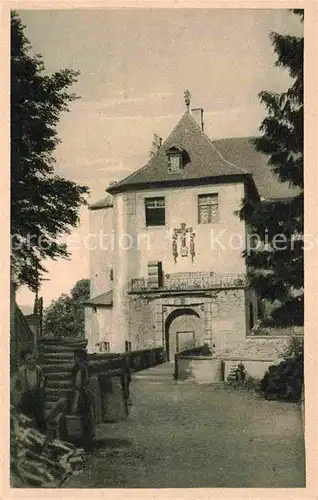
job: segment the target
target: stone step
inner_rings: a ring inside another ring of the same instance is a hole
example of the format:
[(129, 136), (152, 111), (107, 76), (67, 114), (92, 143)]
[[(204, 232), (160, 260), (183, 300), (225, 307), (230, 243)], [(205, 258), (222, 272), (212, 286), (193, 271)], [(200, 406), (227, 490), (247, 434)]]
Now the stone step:
[(55, 404), (60, 398), (61, 397), (65, 397), (63, 396), (64, 395), (60, 396), (59, 392), (55, 393), (52, 394), (51, 392), (47, 393), (46, 391), (46, 404), (50, 404), (49, 403)]
[(59, 389), (57, 388), (68, 389), (68, 388), (71, 389), (72, 387), (72, 381), (71, 379), (61, 380), (47, 379), (47, 383), (46, 388), (53, 388)]
[(74, 348), (71, 346), (56, 344), (41, 344), (43, 345), (39, 345), (39, 348), (40, 352), (44, 353), (49, 352), (55, 353), (64, 352), (69, 352), (73, 354)]
[(65, 397), (67, 397), (72, 391), (72, 389), (66, 388), (53, 388), (47, 387), (46, 390), (47, 401), (53, 401), (60, 398)]
[(71, 379), (71, 372), (70, 370), (68, 371), (59, 372), (53, 371), (46, 371), (45, 374), (47, 380), (52, 380), (58, 382), (58, 381), (69, 380)]
[(38, 345), (49, 345), (56, 344), (60, 345), (73, 346), (77, 348), (80, 347), (86, 347), (88, 342), (86, 338), (80, 337), (68, 337), (61, 339), (51, 338), (53, 339), (43, 338), (38, 341)]
[(46, 400), (44, 404), (45, 411), (46, 410), (48, 410), (52, 408), (56, 403), (54, 401), (50, 400)]
[(45, 358), (46, 359), (50, 358), (51, 359), (62, 360), (66, 359), (68, 360), (72, 360), (74, 359), (74, 355), (72, 351), (68, 352), (44, 352), (43, 354)]
[(45, 362), (42, 363), (42, 367), (44, 365), (66, 365), (66, 363), (69, 367), (73, 367), (75, 363), (74, 362), (72, 359), (68, 359), (64, 358), (62, 359), (49, 357), (45, 357)]
[(46, 372), (50, 372), (53, 373), (57, 372), (61, 372), (60, 367), (64, 368), (64, 372), (67, 373), (71, 372), (75, 365), (75, 363), (66, 359), (58, 360), (54, 359), (54, 360), (50, 358), (51, 359), (45, 359), (45, 362), (42, 363), (41, 366)]
[(59, 363), (55, 360), (54, 362), (49, 362), (45, 364), (42, 364), (41, 366), (45, 374), (55, 373), (59, 373), (63, 372), (70, 374), (74, 368), (75, 364), (73, 363), (69, 363), (65, 362)]

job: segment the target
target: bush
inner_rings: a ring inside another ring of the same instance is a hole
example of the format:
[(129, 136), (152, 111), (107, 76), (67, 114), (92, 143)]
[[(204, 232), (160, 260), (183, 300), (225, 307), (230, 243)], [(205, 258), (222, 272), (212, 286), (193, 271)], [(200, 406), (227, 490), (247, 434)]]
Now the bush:
[(245, 379), (242, 381), (228, 381), (227, 384), (233, 389), (247, 391), (252, 391), (258, 393), (259, 393), (259, 389), (260, 381), (257, 379), (251, 376), (247, 375)]
[(290, 342), (290, 344), (286, 349), (284, 355), (285, 359), (278, 365), (272, 365), (265, 374), (260, 384), (260, 392), (268, 399), (279, 399), (293, 401), (299, 401), (301, 397), (301, 392), (304, 380), (303, 370), (304, 358), (303, 339), (293, 337)]
[(304, 342), (303, 337), (292, 336), (290, 340), (289, 344), (285, 349), (282, 354), (285, 359), (289, 359), (291, 357), (295, 357), (299, 356), (303, 358), (304, 356)]

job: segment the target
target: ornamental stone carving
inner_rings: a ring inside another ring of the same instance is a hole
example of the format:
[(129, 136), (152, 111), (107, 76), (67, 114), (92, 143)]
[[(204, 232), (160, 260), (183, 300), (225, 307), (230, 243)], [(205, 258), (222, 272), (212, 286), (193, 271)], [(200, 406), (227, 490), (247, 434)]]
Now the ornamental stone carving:
[(195, 254), (195, 244), (194, 240), (195, 238), (195, 234), (192, 227), (187, 228), (185, 223), (181, 223), (180, 228), (174, 228), (172, 239), (172, 252), (174, 259), (175, 264), (177, 262), (178, 252), (178, 237), (180, 237), (179, 248), (181, 257), (186, 257), (190, 254), (192, 262), (193, 262)]

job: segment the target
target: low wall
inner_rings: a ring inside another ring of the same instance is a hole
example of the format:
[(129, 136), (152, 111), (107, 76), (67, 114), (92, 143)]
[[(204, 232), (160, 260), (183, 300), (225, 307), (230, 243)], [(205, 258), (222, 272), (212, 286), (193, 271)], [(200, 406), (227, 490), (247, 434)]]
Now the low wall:
[(192, 380), (199, 383), (212, 383), (226, 381), (232, 366), (235, 366), (242, 362), (248, 375), (259, 380), (263, 377), (269, 366), (273, 365), (273, 360), (247, 360), (243, 358), (225, 360), (209, 357), (191, 356), (178, 356), (175, 361), (175, 378), (179, 380)]
[(226, 342), (214, 352), (212, 356), (204, 356), (197, 354), (202, 351), (202, 346), (195, 349), (178, 353), (175, 357), (175, 378), (180, 379), (191, 379), (200, 382), (217, 382), (227, 379), (231, 366), (236, 366), (241, 362), (244, 364), (247, 374), (254, 378), (261, 379), (270, 365), (277, 364), (283, 359), (283, 353), (290, 342), (291, 336), (252, 336), (246, 338), (242, 341), (236, 343), (226, 344)]
[(272, 360), (248, 360), (239, 358), (241, 359), (233, 360), (223, 360), (223, 366), (224, 380), (226, 381), (232, 366), (237, 366), (241, 361), (245, 368), (247, 375), (257, 379), (262, 379), (269, 366), (274, 364)]
[(197, 356), (183, 356), (177, 355), (175, 358), (175, 378), (179, 380), (192, 380), (201, 383), (207, 383), (220, 382), (223, 380), (222, 365), (222, 361), (211, 357)]

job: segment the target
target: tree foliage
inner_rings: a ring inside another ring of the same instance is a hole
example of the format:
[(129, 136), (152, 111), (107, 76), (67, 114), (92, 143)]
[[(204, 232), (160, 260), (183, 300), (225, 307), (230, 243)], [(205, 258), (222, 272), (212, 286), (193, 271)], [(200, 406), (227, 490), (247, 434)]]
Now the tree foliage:
[(282, 399), (292, 401), (300, 401), (304, 380), (304, 351), (303, 338), (292, 337), (289, 344), (286, 349), (284, 355), (284, 360), (277, 365), (270, 366), (260, 383), (260, 392), (268, 399)]
[(52, 302), (49, 307), (45, 310), (44, 317), (44, 326), (45, 334), (49, 334), (57, 338), (70, 337), (83, 337), (85, 333), (85, 315), (83, 302), (90, 297), (90, 281), (87, 279), (82, 279), (77, 282), (69, 294), (62, 294), (57, 300)]
[(54, 152), (60, 140), (56, 130), (61, 114), (69, 109), (68, 105), (78, 97), (73, 93), (69, 93), (68, 89), (77, 79), (78, 73), (68, 68), (48, 75), (41, 55), (30, 55), (31, 45), (24, 33), (24, 27), (18, 15), (14, 11), (11, 16), (11, 235), (12, 245), (11, 256), (13, 281), (18, 285), (25, 284), (34, 292), (46, 273), (42, 261), (47, 258), (56, 259), (60, 257), (68, 258), (67, 247), (59, 242), (61, 236), (70, 232), (79, 222), (79, 207), (85, 202), (85, 195), (89, 189), (65, 179), (55, 173), (55, 161)]
[[(258, 234), (263, 243), (262, 250), (255, 248), (245, 254), (247, 262), (251, 284), (261, 297), (271, 300), (279, 300), (282, 305), (275, 313), (277, 322), (295, 324), (301, 324), (303, 320), (303, 290), (304, 270), (303, 247), (303, 221), (304, 217), (303, 200), (303, 136), (304, 132), (303, 87), (303, 61), (304, 39), (300, 37), (271, 33), (270, 37), (277, 57), (276, 65), (288, 71), (292, 81), (291, 87), (282, 93), (262, 91), (259, 96), (268, 112), (260, 127), (262, 135), (255, 140), (255, 146), (257, 150), (269, 156), (268, 166), (282, 183), (287, 183), (294, 188), (292, 197), (284, 200), (251, 201), (246, 199), (240, 215), (245, 219), (253, 232)], [(303, 19), (303, 11), (297, 8), (294, 13)]]

